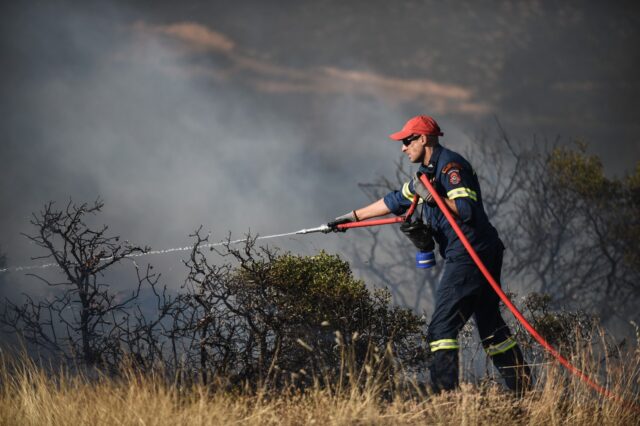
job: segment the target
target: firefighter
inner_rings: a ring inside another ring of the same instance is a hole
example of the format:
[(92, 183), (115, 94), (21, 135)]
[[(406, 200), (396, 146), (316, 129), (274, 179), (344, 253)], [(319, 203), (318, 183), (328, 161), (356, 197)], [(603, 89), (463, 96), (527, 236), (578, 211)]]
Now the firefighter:
[(432, 387), (435, 392), (455, 389), (458, 385), (458, 334), (470, 317), (474, 316), (484, 349), (503, 377), (507, 387), (521, 396), (530, 384), (530, 372), (523, 359), (521, 351), (499, 312), (499, 298), (475, 264), (429, 192), (419, 179), (421, 173), (426, 175), (453, 214), (464, 233), (497, 282), (500, 278), (504, 246), (484, 210), (481, 191), (477, 177), (469, 162), (459, 154), (440, 145), (439, 137), (444, 135), (432, 117), (422, 115), (410, 119), (401, 130), (389, 136), (402, 144), (402, 151), (412, 163), (420, 164), (417, 174), (398, 190), (389, 193), (378, 201), (339, 217), (327, 225), (336, 232), (339, 224), (367, 219), (388, 214), (402, 215), (409, 207), (415, 195), (422, 197), (423, 217), (427, 223), (403, 223), (400, 227), (419, 250), (433, 250), (433, 239), (438, 245), (440, 254), (445, 259), (443, 275), (436, 291), (435, 308), (427, 334), (433, 361), (430, 367)]

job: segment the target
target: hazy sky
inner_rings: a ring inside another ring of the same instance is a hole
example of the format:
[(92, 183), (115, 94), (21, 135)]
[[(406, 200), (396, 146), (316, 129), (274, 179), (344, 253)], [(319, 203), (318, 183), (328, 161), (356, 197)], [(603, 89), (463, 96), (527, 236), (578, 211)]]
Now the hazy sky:
[[(620, 175), (640, 161), (640, 48), (639, 12), (634, 2), (316, 1), (275, 1), (218, 2), (104, 1), (100, 2), (4, 1), (0, 7), (0, 170), (0, 248), (8, 254), (8, 264), (30, 264), (29, 257), (40, 254), (18, 234), (30, 231), (28, 216), (48, 201), (90, 201), (99, 196), (107, 203), (99, 220), (128, 239), (157, 248), (186, 245), (188, 233), (201, 224), (218, 239), (230, 231), (237, 237), (249, 229), (264, 235), (315, 226), (368, 201), (356, 184), (392, 174), (401, 149), (386, 137), (414, 114), (433, 114), (445, 132), (443, 143), (456, 149), (473, 142), (473, 134), (492, 130), (496, 115), (513, 137), (526, 142), (560, 136), (564, 142), (586, 141), (591, 152), (602, 156), (608, 173)], [(296, 251), (339, 250), (342, 236), (307, 237), (282, 243)], [(152, 260), (167, 269), (180, 266), (179, 257)]]

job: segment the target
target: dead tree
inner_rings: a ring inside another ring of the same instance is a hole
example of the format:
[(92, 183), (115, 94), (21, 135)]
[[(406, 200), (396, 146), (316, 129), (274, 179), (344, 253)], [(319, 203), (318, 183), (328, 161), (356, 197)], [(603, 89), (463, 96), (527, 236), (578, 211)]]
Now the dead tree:
[(625, 323), (630, 319), (638, 320), (637, 311), (640, 265), (632, 260), (637, 244), (634, 235), (640, 210), (629, 179), (607, 179), (597, 157), (587, 155), (583, 148), (560, 148), (554, 143), (537, 150), (528, 160), (521, 175), (521, 184), (524, 196), (518, 198), (515, 204), (518, 222), (512, 233), (516, 236), (514, 270), (525, 282), (525, 288), (552, 295), (557, 306), (583, 307), (600, 316), (603, 321), (617, 319)]
[(17, 332), (29, 343), (90, 365), (117, 364), (122, 353), (120, 348), (123, 330), (127, 329), (130, 315), (127, 309), (138, 299), (142, 285), (146, 283), (155, 290), (157, 278), (148, 267), (144, 274), (138, 273), (138, 279), (129, 296), (114, 293), (105, 281), (105, 272), (114, 265), (148, 250), (107, 234), (107, 226), (92, 228), (86, 223), (87, 217), (101, 211), (103, 204), (99, 199), (92, 204), (77, 205), (70, 201), (64, 209), (57, 209), (53, 202), (47, 203), (39, 214), (34, 214), (31, 223), (37, 229), (34, 234), (24, 236), (47, 253), (33, 260), (54, 260), (62, 273), (64, 279), (57, 281), (36, 273), (27, 274), (41, 281), (52, 290), (47, 298), (38, 301), (27, 295), (22, 305), (7, 300), (1, 320), (7, 329)]

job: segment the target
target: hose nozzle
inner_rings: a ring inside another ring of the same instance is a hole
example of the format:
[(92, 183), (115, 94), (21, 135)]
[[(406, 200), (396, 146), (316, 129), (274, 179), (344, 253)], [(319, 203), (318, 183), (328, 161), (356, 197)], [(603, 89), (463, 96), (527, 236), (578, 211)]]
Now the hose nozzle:
[(331, 231), (331, 228), (327, 225), (325, 224), (318, 227), (306, 229), (303, 229), (296, 232), (296, 234), (304, 234), (320, 232), (327, 233)]

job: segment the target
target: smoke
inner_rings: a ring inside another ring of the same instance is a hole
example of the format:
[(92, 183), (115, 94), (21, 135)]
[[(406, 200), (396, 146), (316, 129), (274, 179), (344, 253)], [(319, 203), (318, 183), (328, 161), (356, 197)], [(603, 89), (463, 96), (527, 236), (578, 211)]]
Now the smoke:
[[(9, 135), (2, 147), (2, 198), (1, 242), (7, 251), (9, 265), (33, 263), (25, 260), (43, 254), (19, 234), (35, 232), (27, 218), (50, 199), (63, 208), (70, 198), (79, 203), (100, 197), (105, 203), (104, 212), (94, 222), (108, 224), (113, 232), (134, 242), (158, 248), (188, 245), (188, 234), (201, 225), (212, 232), (212, 240), (223, 239), (229, 231), (237, 238), (249, 230), (263, 235), (316, 226), (366, 200), (356, 183), (393, 170), (388, 156), (398, 147), (384, 140), (387, 131), (403, 121), (382, 102), (374, 103), (349, 95), (327, 102), (324, 114), (311, 118), (321, 123), (339, 123), (338, 127), (316, 124), (311, 132), (299, 115), (288, 116), (277, 104), (246, 87), (193, 76), (193, 60), (183, 49), (162, 35), (140, 30), (140, 22), (131, 10), (111, 5), (88, 11), (57, 4), (11, 10), (13, 18), (6, 29), (12, 37), (3, 37), (3, 47), (17, 69), (8, 72), (3, 87), (3, 96), (2, 111), (4, 126)], [(274, 243), (301, 252), (312, 252), (322, 248), (336, 251), (338, 238), (303, 237)], [(179, 254), (152, 258), (170, 286), (180, 284), (183, 278)], [(33, 280), (13, 273), (3, 291), (10, 294), (32, 288)], [(295, 101), (284, 96), (283, 103)]]
[[(436, 113), (448, 146), (458, 150), (472, 143), (465, 133), (490, 124), (495, 113), (515, 135), (547, 134), (598, 141), (615, 137), (618, 151), (593, 143), (613, 173), (629, 168), (638, 157), (638, 124), (630, 112), (638, 108), (635, 47), (639, 35), (632, 16), (612, 7), (604, 16), (598, 8), (553, 7), (538, 3), (510, 7), (510, 2), (496, 4), (495, 10), (471, 4), (408, 2), (402, 6), (383, 3), (364, 9), (335, 2), (319, 2), (303, 6), (296, 2), (278, 9), (264, 1), (241, 6), (219, 4), (179, 6), (172, 2), (132, 6), (114, 1), (83, 5), (46, 2), (3, 4), (1, 46), (3, 60), (0, 105), (3, 140), (0, 149), (1, 183), (0, 245), (7, 251), (7, 265), (26, 264), (31, 256), (42, 255), (19, 234), (30, 233), (29, 216), (50, 199), (63, 205), (70, 199), (87, 202), (99, 196), (105, 201), (105, 211), (96, 221), (109, 224), (113, 233), (156, 249), (188, 245), (188, 234), (202, 224), (215, 241), (231, 233), (239, 239), (248, 230), (265, 235), (315, 226), (368, 202), (356, 183), (393, 175), (400, 148), (386, 137), (416, 113)], [(274, 243), (300, 253), (311, 253), (321, 249), (340, 252), (356, 235), (303, 236)], [(152, 258), (170, 286), (176, 286), (184, 278), (179, 255)], [(0, 291), (10, 294), (33, 288), (33, 280), (12, 274)], [(605, 26), (595, 36), (595, 21)]]

